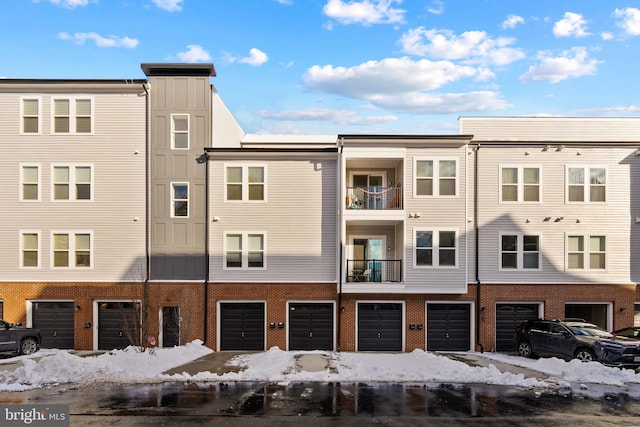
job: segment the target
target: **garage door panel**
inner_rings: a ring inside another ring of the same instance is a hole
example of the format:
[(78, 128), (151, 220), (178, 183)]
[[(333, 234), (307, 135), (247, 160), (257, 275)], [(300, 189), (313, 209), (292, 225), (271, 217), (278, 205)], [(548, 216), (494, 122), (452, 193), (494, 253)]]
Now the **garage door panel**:
[(32, 303), (32, 321), (33, 327), (40, 330), (43, 338), (41, 345), (42, 348), (49, 348), (70, 349), (74, 348), (74, 302), (53, 302), (39, 301)]
[(470, 347), (471, 323), (471, 309), (469, 304), (427, 304), (427, 351), (468, 351)]
[(289, 303), (289, 350), (334, 350), (333, 339), (334, 334), (333, 330), (334, 308), (333, 304), (327, 303)]
[(140, 344), (140, 316), (137, 304), (130, 302), (102, 302), (98, 304), (98, 349), (103, 350), (109, 350), (119, 348), (126, 348), (127, 346)]
[(402, 351), (402, 318), (403, 312), (401, 303), (358, 303), (358, 351)]
[(539, 304), (534, 303), (530, 304), (524, 303), (507, 303), (503, 304), (496, 304), (496, 351), (514, 351), (513, 330), (521, 323), (528, 320), (534, 320), (538, 318), (539, 308)]
[(220, 351), (231, 350), (244, 350), (257, 351), (264, 350), (265, 345), (264, 334), (265, 330), (264, 323), (264, 319), (265, 307), (264, 303), (222, 303), (220, 306)]

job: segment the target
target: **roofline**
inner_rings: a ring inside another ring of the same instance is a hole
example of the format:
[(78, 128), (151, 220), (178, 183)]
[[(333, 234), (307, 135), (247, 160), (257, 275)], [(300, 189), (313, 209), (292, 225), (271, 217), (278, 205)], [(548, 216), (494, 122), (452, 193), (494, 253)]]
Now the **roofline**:
[(473, 135), (448, 134), (438, 135), (420, 135), (398, 134), (338, 134), (338, 138), (351, 139), (393, 139), (412, 140), (435, 139), (457, 139), (466, 140), (471, 139)]
[(213, 63), (142, 63), (141, 66), (142, 71), (148, 76), (216, 76), (216, 72)]
[(4, 83), (19, 84), (67, 84), (71, 83), (76, 84), (95, 84), (99, 83), (122, 84), (142, 84), (148, 81), (145, 79), (48, 79), (26, 78), (0, 78), (0, 85)]
[(338, 147), (320, 148), (275, 148), (271, 147), (267, 148), (250, 147), (242, 148), (221, 147), (217, 148), (213, 147), (205, 147), (205, 152), (208, 153), (276, 153), (293, 153), (297, 152), (304, 153), (338, 153)]

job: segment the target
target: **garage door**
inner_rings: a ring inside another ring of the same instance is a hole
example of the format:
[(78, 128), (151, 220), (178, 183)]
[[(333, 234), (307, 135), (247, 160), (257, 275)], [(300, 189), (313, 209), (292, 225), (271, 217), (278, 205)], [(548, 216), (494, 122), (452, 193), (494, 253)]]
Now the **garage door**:
[(107, 350), (121, 348), (125, 348), (131, 345), (140, 345), (141, 341), (141, 331), (139, 310), (136, 303), (130, 302), (100, 302), (98, 305), (98, 349), (103, 350)]
[(220, 350), (256, 350), (260, 351), (265, 349), (265, 303), (220, 303)]
[(42, 337), (41, 348), (74, 349), (74, 302), (32, 302), (32, 325), (41, 331)]
[(538, 318), (539, 308), (538, 304), (506, 304), (496, 304), (496, 351), (500, 351), (505, 352), (514, 351), (513, 334), (513, 330), (521, 323), (527, 320), (533, 320)]
[(466, 351), (470, 350), (471, 325), (470, 326), (471, 312), (470, 304), (427, 304), (427, 351)]
[(358, 303), (358, 351), (402, 351), (402, 304), (398, 303)]
[(334, 307), (332, 303), (289, 303), (289, 350), (333, 350), (333, 329)]

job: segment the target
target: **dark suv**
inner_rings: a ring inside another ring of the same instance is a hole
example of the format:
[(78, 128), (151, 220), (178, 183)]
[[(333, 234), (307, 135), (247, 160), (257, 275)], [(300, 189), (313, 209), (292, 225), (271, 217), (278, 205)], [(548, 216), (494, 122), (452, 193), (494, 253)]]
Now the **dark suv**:
[(628, 368), (640, 368), (640, 341), (623, 337), (618, 337), (595, 325), (580, 319), (563, 319), (561, 320), (530, 320), (519, 325), (514, 332), (515, 343), (518, 354), (525, 357), (532, 357), (536, 355), (546, 355), (569, 359), (575, 358), (584, 361), (598, 361), (605, 365)]
[(21, 355), (26, 355), (34, 353), (39, 350), (42, 339), (40, 331), (38, 329), (18, 327), (21, 325), (19, 324), (15, 325), (0, 319), (0, 352), (9, 352)]

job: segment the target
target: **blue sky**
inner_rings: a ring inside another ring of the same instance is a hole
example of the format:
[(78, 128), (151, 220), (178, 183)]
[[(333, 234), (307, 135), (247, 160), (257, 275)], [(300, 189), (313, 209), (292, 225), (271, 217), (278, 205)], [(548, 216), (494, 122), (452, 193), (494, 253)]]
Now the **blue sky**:
[(139, 64), (149, 62), (212, 62), (218, 74), (212, 81), (226, 105), (247, 133), (294, 134), (372, 133), (381, 134), (457, 134), (459, 116), (505, 115), (628, 116), (640, 113), (638, 73), (640, 60), (640, 4), (639, 0), (152, 0), (4, 0), (0, 29), (0, 77), (82, 79), (145, 78)]

